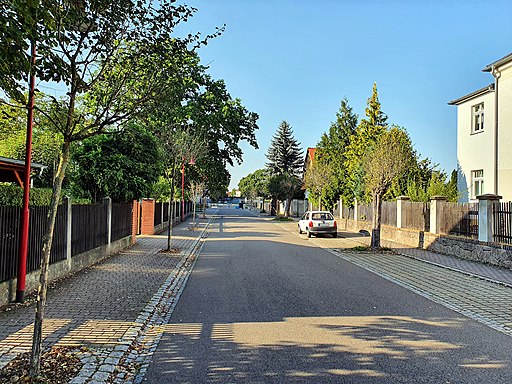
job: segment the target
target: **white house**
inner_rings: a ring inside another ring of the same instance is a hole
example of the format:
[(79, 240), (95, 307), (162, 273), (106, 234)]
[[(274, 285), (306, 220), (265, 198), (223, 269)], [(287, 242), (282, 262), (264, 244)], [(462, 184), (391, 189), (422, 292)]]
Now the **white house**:
[(494, 82), (483, 88), (448, 103), (457, 106), (457, 148), (458, 170), (458, 186), (461, 193), (460, 202), (473, 201), (478, 195), (490, 193), (501, 195), (505, 201), (512, 200), (512, 52), (506, 56), (488, 65), (482, 71), (491, 73), (494, 78)]

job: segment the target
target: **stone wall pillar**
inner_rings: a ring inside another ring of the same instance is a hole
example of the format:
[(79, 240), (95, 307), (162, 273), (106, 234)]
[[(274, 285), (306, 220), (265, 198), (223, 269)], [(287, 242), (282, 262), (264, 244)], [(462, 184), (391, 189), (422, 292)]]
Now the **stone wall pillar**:
[(430, 232), (436, 234), (440, 234), (440, 226), (442, 217), (441, 212), (441, 207), (443, 202), (447, 201), (447, 197), (443, 196), (432, 196), (430, 203)]
[(405, 214), (404, 203), (405, 201), (409, 201), (411, 199), (407, 196), (400, 196), (398, 197), (397, 198), (397, 206), (396, 227), (399, 228), (404, 228), (405, 220)]
[(494, 233), (493, 232), (493, 207), (495, 203), (498, 203), (502, 196), (491, 194), (478, 195), (477, 198), (479, 201), (478, 226), (478, 240), (484, 242), (492, 242)]
[(132, 224), (131, 239), (131, 243), (134, 244), (136, 243), (136, 235), (138, 234), (139, 230), (139, 225), (140, 215), (139, 217), (140, 209), (139, 203), (137, 200), (133, 200), (132, 203)]
[(146, 235), (154, 235), (154, 219), (155, 203), (154, 199), (142, 199), (142, 211), (141, 230), (141, 234)]
[(107, 227), (107, 244), (111, 244), (112, 224), (112, 201), (110, 197), (106, 197), (103, 199), (103, 203), (106, 211)]
[(72, 254), (72, 250), (71, 246), (72, 240), (72, 201), (70, 197), (66, 196), (63, 200), (66, 211), (67, 220), (66, 221), (66, 257), (69, 271), (71, 270), (72, 264), (71, 258)]

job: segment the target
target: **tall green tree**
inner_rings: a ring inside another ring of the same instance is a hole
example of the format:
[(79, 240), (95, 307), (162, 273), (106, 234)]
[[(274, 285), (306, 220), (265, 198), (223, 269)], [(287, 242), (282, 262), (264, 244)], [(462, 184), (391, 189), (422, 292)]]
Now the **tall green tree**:
[(89, 138), (80, 143), (73, 155), (73, 163), (76, 169), (71, 175), (74, 190), (81, 192), (83, 198), (88, 198), (95, 202), (99, 202), (105, 197), (109, 197), (116, 202), (125, 202), (149, 196), (153, 185), (163, 172), (162, 156), (159, 144), (153, 134), (139, 124), (131, 123), (123, 131), (107, 133)]
[[(61, 97), (52, 97), (52, 108), (48, 111), (40, 110), (62, 136), (62, 145), (53, 183), (53, 194), (43, 248), (40, 279), (38, 291), (30, 372), (32, 376), (38, 376), (40, 368), (42, 329), (48, 281), (48, 268), (57, 208), (67, 167), (69, 163), (71, 144), (103, 132), (110, 127), (121, 127), (132, 118), (145, 112), (148, 106), (161, 96), (161, 91), (169, 85), (170, 74), (188, 46), (201, 44), (200, 36), (196, 35), (180, 38), (174, 35), (173, 31), (177, 25), (192, 16), (195, 10), (185, 5), (176, 5), (173, 0), (149, 1), (122, 0), (113, 2), (101, 0), (92, 2), (55, 0), (40, 1), (32, 0), (27, 2), (19, 1), (3, 2), (0, 11), (0, 19), (9, 21), (0, 27), (0, 47), (7, 50), (0, 69), (3, 76), (0, 86), (7, 96), (23, 103), (23, 97), (26, 93), (25, 79), (30, 71), (35, 71), (38, 79), (56, 82), (65, 90)], [(27, 49), (30, 44), (36, 44), (39, 57), (36, 68), (31, 67)], [(12, 38), (13, 25), (20, 30), (20, 34)]]
[(390, 187), (393, 181), (405, 173), (415, 163), (415, 155), (410, 138), (406, 131), (398, 127), (393, 127), (381, 134), (377, 142), (366, 155), (364, 164), (365, 172), (365, 187), (368, 194), (372, 197), (373, 207), (372, 234), (371, 244), (372, 248), (380, 247), (381, 212), (382, 202), (382, 197)]
[(284, 120), (279, 126), (277, 131), (272, 138), (270, 146), (267, 151), (267, 160), (268, 158), (267, 168), (271, 176), (272, 184), (275, 188), (271, 188), (273, 192), (274, 208), (277, 199), (286, 196), (286, 201), (285, 216), (289, 216), (291, 204), (293, 197), (301, 187), (300, 175), (303, 168), (303, 153), (297, 140), (294, 138), (291, 126)]
[(363, 160), (366, 154), (379, 140), (381, 135), (386, 132), (387, 126), (387, 116), (381, 111), (381, 104), (378, 97), (377, 85), (374, 83), (371, 97), (367, 100), (367, 106), (365, 110), (365, 118), (361, 120), (355, 132), (351, 137), (350, 144), (347, 148), (345, 166), (347, 170), (349, 188), (352, 192), (354, 197), (360, 199), (364, 199), (365, 188), (364, 185), (364, 169)]
[[(54, 167), (59, 155), (62, 142), (62, 136), (58, 133), (54, 131), (52, 126), (43, 114), (36, 111), (34, 118), (34, 125), (32, 137), (32, 161), (41, 163), (47, 166), (40, 176), (34, 179), (34, 186), (47, 188), (52, 186)], [(13, 100), (10, 105), (0, 103), (0, 156), (8, 157), (18, 159), (25, 159), (26, 137), (26, 121), (27, 115), (26, 110), (23, 106)], [(40, 97), (36, 100), (41, 108), (46, 110), (50, 107), (47, 99)]]
[(243, 196), (250, 199), (254, 199), (258, 197), (267, 198), (269, 194), (268, 187), (269, 179), (269, 175), (267, 169), (260, 169), (244, 177), (239, 181), (238, 188)]
[(322, 200), (327, 208), (331, 209), (341, 196), (345, 204), (352, 202), (353, 194), (350, 189), (348, 171), (344, 165), (347, 159), (346, 152), (350, 143), (350, 139), (355, 132), (357, 126), (358, 118), (349, 105), (348, 99), (342, 99), (340, 108), (336, 115), (336, 120), (331, 125), (328, 132), (323, 134), (317, 146), (316, 157), (318, 162), (328, 167), (331, 171), (331, 175), (327, 184), (322, 191)]

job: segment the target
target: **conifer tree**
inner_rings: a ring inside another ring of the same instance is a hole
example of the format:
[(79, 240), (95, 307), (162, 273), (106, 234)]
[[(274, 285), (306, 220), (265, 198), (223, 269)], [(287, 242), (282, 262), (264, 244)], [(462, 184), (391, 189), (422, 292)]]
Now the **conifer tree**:
[(299, 177), (303, 168), (303, 153), (297, 140), (294, 138), (291, 126), (284, 120), (279, 126), (277, 131), (272, 140), (266, 156), (268, 160), (267, 167), (271, 176), (269, 182), (272, 185), (271, 192), (273, 196), (273, 206), (276, 207), (276, 199), (284, 197), (286, 198), (285, 216), (289, 216), (290, 207), (293, 197), (300, 188), (302, 183)]
[(365, 114), (366, 118), (362, 119), (353, 135), (351, 136), (350, 143), (346, 152), (346, 157), (345, 166), (347, 170), (349, 188), (352, 192), (354, 197), (360, 199), (364, 199), (364, 172), (362, 160), (367, 152), (371, 150), (378, 141), (381, 135), (387, 131), (387, 118), (386, 114), (382, 112), (377, 90), (377, 86), (375, 82), (373, 86), (372, 96), (368, 99)]
[(346, 152), (350, 143), (350, 138), (355, 132), (357, 125), (358, 117), (349, 105), (348, 101), (345, 97), (341, 102), (340, 108), (336, 115), (336, 121), (330, 124), (329, 132), (323, 134), (320, 141), (317, 145), (317, 150), (316, 154), (319, 163), (327, 167), (331, 170), (331, 176), (329, 182), (323, 190), (322, 197), (323, 202), (328, 209), (332, 208), (334, 204), (341, 197), (346, 203), (354, 197), (348, 187), (348, 178), (347, 171), (344, 165), (346, 158)]
[(282, 121), (279, 126), (277, 131), (272, 140), (266, 156), (269, 161), (267, 167), (272, 175), (289, 174), (296, 176), (300, 176), (303, 166), (303, 153), (297, 140), (294, 138), (292, 128), (286, 121)]

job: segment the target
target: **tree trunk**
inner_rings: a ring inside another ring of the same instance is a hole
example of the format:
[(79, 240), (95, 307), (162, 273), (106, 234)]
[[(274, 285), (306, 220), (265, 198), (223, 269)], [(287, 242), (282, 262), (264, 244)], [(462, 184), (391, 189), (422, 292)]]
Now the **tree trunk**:
[(277, 198), (273, 197), (272, 196), (271, 205), (271, 213), (270, 211), (271, 216), (275, 216), (277, 213)]
[(293, 197), (288, 197), (287, 201), (286, 199), (285, 217), (289, 217), (290, 216), (290, 212), (291, 204)]
[(372, 227), (371, 248), (375, 249), (380, 247), (380, 241), (381, 219), (381, 209), (382, 203), (381, 198), (381, 194), (377, 193), (373, 195), (373, 212)]
[(37, 377), (40, 372), (40, 367), (42, 340), (42, 330), (47, 296), (48, 280), (48, 269), (52, 244), (57, 211), (61, 195), (62, 185), (69, 159), (70, 153), (70, 143), (65, 141), (63, 144), (58, 166), (53, 183), (53, 191), (47, 219), (47, 228), (43, 240), (43, 246), (40, 270), (39, 286), (38, 287), (34, 327), (30, 365), (30, 376)]
[(171, 188), (170, 199), (169, 199), (171, 206), (171, 217), (169, 218), (167, 238), (167, 251), (171, 251), (172, 239), (172, 230), (174, 222), (174, 212), (175, 214), (174, 205), (174, 175), (175, 177), (174, 169), (174, 165), (173, 168), (171, 179)]

